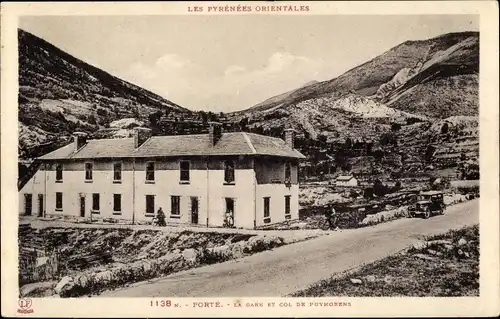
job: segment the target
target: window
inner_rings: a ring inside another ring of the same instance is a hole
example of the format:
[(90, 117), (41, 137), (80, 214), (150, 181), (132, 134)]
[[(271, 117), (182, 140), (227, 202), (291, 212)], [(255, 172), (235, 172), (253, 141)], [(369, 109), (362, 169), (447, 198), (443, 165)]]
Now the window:
[(290, 181), (291, 179), (291, 164), (287, 162), (285, 165), (285, 181)]
[(63, 178), (63, 168), (62, 164), (57, 164), (56, 167), (56, 182), (62, 182)]
[(93, 164), (91, 163), (85, 163), (85, 180), (88, 181), (92, 181), (93, 177)]
[(154, 195), (146, 195), (146, 216), (152, 216), (154, 215), (155, 207), (155, 200)]
[(114, 214), (121, 214), (121, 194), (113, 194), (113, 210)]
[(122, 176), (122, 164), (120, 163), (115, 163), (113, 166), (113, 181), (116, 182), (121, 182)]
[(180, 217), (180, 196), (171, 196), (171, 217)]
[(31, 215), (32, 213), (32, 194), (24, 194), (25, 200), (25, 215)]
[(224, 162), (224, 181), (227, 183), (234, 183), (235, 179), (235, 168), (234, 161), (230, 160), (228, 160)]
[(292, 196), (289, 195), (285, 196), (285, 218), (288, 219), (290, 218), (291, 211), (290, 207), (290, 203), (291, 197)]
[(270, 213), (270, 197), (264, 197), (264, 223), (269, 223), (271, 222)]
[(183, 182), (189, 182), (190, 178), (190, 162), (188, 161), (181, 161), (180, 164), (180, 181)]
[(153, 162), (147, 162), (146, 167), (146, 182), (154, 182), (155, 178), (155, 163)]
[(56, 210), (58, 211), (62, 211), (63, 207), (63, 193), (61, 192), (56, 192)]
[(92, 211), (95, 212), (99, 212), (100, 208), (100, 194), (96, 193), (93, 193), (92, 196)]

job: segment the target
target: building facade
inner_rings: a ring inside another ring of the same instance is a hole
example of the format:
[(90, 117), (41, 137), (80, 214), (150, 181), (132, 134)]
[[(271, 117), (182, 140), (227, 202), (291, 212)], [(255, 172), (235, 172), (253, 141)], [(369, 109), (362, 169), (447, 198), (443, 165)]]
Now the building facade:
[(73, 143), (41, 157), (42, 166), (20, 191), (20, 214), (44, 216), (49, 215), (66, 215), (79, 217), (112, 218), (135, 221), (150, 221), (161, 206), (168, 223), (194, 224), (208, 226), (227, 226), (226, 222), (235, 227), (250, 228), (298, 218), (298, 161), (305, 157), (293, 148), (293, 130), (285, 131), (285, 140), (243, 132), (231, 133), (222, 133), (217, 124), (212, 124), (209, 135), (151, 136), (149, 130), (137, 128), (132, 138), (89, 140), (82, 134), (75, 134)]
[(354, 187), (358, 186), (358, 181), (354, 176), (350, 175), (348, 176), (341, 176), (337, 177), (336, 182), (336, 186), (343, 187)]

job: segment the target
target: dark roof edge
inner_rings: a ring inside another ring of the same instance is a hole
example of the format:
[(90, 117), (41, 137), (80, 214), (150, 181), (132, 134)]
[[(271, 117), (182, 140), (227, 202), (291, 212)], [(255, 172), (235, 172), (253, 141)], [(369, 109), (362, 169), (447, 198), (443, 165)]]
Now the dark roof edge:
[(94, 159), (100, 159), (98, 160), (107, 159), (133, 159), (154, 158), (158, 158), (167, 157), (171, 158), (178, 157), (233, 157), (238, 156), (261, 157), (286, 158), (289, 158), (301, 160), (306, 159), (304, 155), (300, 153), (303, 157), (297, 156), (277, 155), (267, 154), (251, 153), (246, 154), (224, 154), (216, 155), (218, 154), (204, 155), (193, 154), (175, 155), (167, 155), (133, 156), (99, 157), (88, 157), (74, 158), (70, 157), (60, 158), (48, 158), (50, 159), (37, 158), (38, 160), (47, 162), (50, 161), (58, 161), (62, 160), (67, 161), (76, 161)]

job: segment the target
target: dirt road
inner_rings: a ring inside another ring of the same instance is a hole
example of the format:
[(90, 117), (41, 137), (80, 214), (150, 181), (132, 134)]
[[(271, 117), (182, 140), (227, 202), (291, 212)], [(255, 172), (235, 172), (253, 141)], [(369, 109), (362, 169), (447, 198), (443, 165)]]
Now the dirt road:
[(448, 207), (443, 216), (436, 216), (426, 220), (418, 218), (410, 219), (402, 219), (365, 228), (336, 232), (307, 241), (289, 245), (233, 261), (193, 269), (150, 281), (138, 283), (123, 289), (105, 292), (100, 296), (107, 297), (186, 297), (283, 296), (304, 288), (335, 273), (344, 271), (376, 260), (396, 252), (417, 241), (423, 236), (445, 232), (450, 229), (479, 223), (479, 201), (478, 199)]

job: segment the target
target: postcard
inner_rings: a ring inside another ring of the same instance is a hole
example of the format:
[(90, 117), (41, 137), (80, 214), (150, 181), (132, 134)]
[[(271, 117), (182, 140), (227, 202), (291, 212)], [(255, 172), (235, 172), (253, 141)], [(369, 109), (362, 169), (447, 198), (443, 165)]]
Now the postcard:
[(500, 313), (499, 249), (498, 4), (491, 1), (397, 2), (259, 1), (252, 2), (2, 3), (2, 109), (2, 316), (20, 317), (224, 317), (494, 316)]

